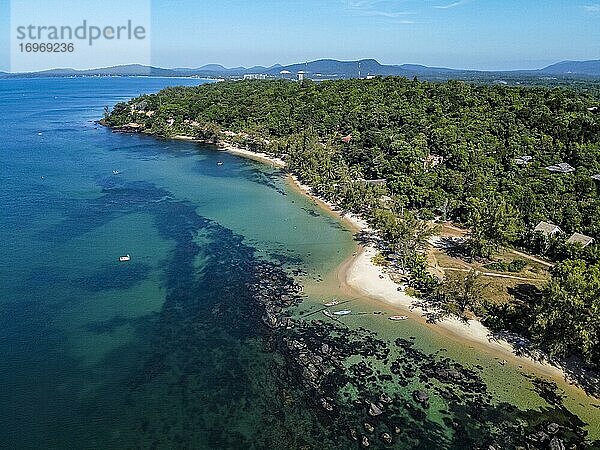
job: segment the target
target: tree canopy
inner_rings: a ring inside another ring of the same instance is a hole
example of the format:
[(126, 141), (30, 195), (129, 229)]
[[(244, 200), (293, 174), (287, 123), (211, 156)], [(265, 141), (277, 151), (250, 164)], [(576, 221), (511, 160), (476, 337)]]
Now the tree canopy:
[[(366, 80), (343, 80), (322, 82), (256, 81), (223, 82), (195, 87), (168, 88), (154, 95), (145, 95), (114, 107), (104, 118), (105, 124), (166, 136), (183, 134), (211, 142), (223, 140), (285, 158), (288, 169), (314, 188), (320, 195), (342, 207), (362, 214), (380, 231), (402, 268), (411, 272), (414, 288), (436, 292), (436, 282), (428, 273), (423, 247), (433, 230), (423, 222), (437, 216), (467, 225), (470, 229), (469, 249), (473, 255), (487, 257), (503, 247), (517, 245), (560, 262), (539, 303), (533, 306), (529, 335), (555, 355), (580, 354), (590, 363), (600, 361), (598, 345), (600, 308), (600, 251), (597, 245), (568, 245), (563, 235), (543, 236), (531, 230), (542, 220), (558, 225), (566, 233), (580, 232), (600, 240), (600, 182), (593, 177), (600, 174), (600, 114), (596, 90), (578, 86), (577, 91), (564, 88), (520, 87), (469, 84), (457, 81), (437, 83), (391, 77)], [(449, 280), (439, 293), (458, 313), (483, 308), (477, 274), (471, 273), (465, 277)], [(546, 167), (566, 162), (576, 170), (569, 173), (552, 173)]]

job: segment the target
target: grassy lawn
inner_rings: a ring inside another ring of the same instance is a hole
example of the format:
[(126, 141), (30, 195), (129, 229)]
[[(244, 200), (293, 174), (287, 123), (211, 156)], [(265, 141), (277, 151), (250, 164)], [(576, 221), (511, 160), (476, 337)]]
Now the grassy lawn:
[[(475, 270), (482, 273), (482, 281), (485, 285), (484, 291), (486, 298), (495, 303), (502, 303), (516, 301), (510, 293), (512, 289), (519, 285), (528, 284), (541, 288), (550, 277), (550, 273), (548, 267), (538, 262), (524, 258), (510, 250), (501, 253), (494, 256), (494, 262), (503, 262), (507, 264), (516, 260), (523, 260), (527, 262), (525, 268), (519, 272), (509, 272), (495, 270), (485, 267), (485, 263), (464, 259), (450, 249), (431, 247), (428, 253), (428, 260), (431, 272), (437, 276), (442, 277), (447, 274), (455, 274)], [(439, 234), (443, 238), (461, 238), (465, 236), (465, 231), (452, 227), (444, 226)]]

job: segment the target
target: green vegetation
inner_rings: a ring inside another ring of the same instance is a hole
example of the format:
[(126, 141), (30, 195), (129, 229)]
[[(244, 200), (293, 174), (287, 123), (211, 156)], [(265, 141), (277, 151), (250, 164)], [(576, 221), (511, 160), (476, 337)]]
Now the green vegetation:
[(521, 259), (517, 259), (508, 263), (503, 261), (498, 261), (491, 263), (485, 265), (484, 267), (490, 270), (501, 272), (519, 273), (527, 266), (527, 262)]
[(552, 281), (546, 286), (539, 302), (535, 307), (535, 311), (532, 332), (533, 336), (555, 355), (560, 356), (566, 356), (573, 353), (581, 353), (588, 363), (598, 364), (600, 357), (600, 263), (589, 267), (582, 261), (564, 261), (555, 268)]
[(373, 264), (378, 266), (385, 267), (389, 266), (389, 261), (385, 255), (384, 255), (380, 252), (379, 251), (376, 255), (371, 258), (371, 260)]
[(437, 300), (444, 305), (447, 311), (456, 315), (463, 316), (468, 312), (477, 313), (482, 310), (485, 299), (483, 293), (485, 287), (481, 280), (481, 275), (472, 270), (466, 274), (455, 275), (446, 279), (445, 282), (438, 286), (436, 293)]
[[(471, 228), (467, 250), (472, 257), (487, 259), (503, 248), (516, 246), (561, 262), (543, 296), (543, 306), (531, 310), (533, 323), (520, 329), (555, 354), (580, 353), (587, 361), (598, 361), (598, 335), (590, 332), (583, 312), (599, 307), (579, 295), (596, 272), (566, 280), (564, 271), (598, 263), (600, 254), (597, 244), (585, 248), (566, 244), (563, 236), (550, 238), (531, 231), (541, 219), (558, 225), (568, 234), (579, 232), (600, 239), (600, 190), (592, 176), (600, 173), (600, 115), (592, 107), (598, 105), (596, 90), (578, 86), (578, 92), (562, 88), (487, 86), (460, 82), (434, 83), (390, 77), (370, 80), (343, 80), (323, 83), (274, 81), (225, 82), (193, 88), (169, 88), (159, 93), (116, 105), (103, 122), (114, 127), (136, 124), (132, 128), (163, 136), (188, 135), (212, 142), (222, 140), (285, 158), (288, 169), (326, 199), (366, 217), (388, 243), (388, 256), (401, 269), (411, 273), (411, 286), (425, 296), (440, 295), (437, 279), (428, 273), (424, 249), (426, 240), (436, 231), (425, 220), (446, 218)], [(488, 311), (479, 295), (475, 275), (470, 273), (465, 282), (449, 281), (443, 295), (460, 315), (468, 309), (489, 317), (491, 322), (514, 328), (520, 320), (503, 320), (501, 308)], [(577, 169), (572, 173), (551, 173), (544, 168), (564, 161)], [(565, 308), (571, 308), (567, 326), (572, 334), (556, 326)], [(516, 157), (531, 156), (529, 163), (517, 164)], [(519, 263), (500, 269), (519, 272)], [(364, 180), (386, 179), (385, 185)]]

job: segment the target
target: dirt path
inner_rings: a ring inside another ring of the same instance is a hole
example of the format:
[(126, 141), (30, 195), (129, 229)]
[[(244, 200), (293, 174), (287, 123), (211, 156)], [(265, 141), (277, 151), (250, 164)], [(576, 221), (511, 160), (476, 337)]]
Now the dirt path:
[[(475, 271), (484, 276), (500, 278), (512, 279), (522, 281), (530, 281), (539, 282), (542, 280), (535, 278), (527, 278), (510, 275), (506, 274), (502, 274), (489, 272), (483, 272)], [(469, 272), (475, 269), (463, 269), (457, 268), (441, 267), (438, 268), (444, 271), (452, 271)]]
[(510, 250), (515, 254), (525, 258), (543, 265), (549, 268), (555, 267), (554, 266), (554, 264), (548, 262), (538, 258), (519, 251), (512, 249), (514, 250)]

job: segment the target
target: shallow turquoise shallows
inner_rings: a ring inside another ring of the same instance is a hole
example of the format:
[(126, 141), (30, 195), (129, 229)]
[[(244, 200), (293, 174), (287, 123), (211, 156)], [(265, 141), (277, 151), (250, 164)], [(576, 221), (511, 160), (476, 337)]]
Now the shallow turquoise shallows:
[[(351, 234), (330, 218), (317, 213), (311, 203), (288, 188), (283, 178), (267, 167), (189, 142), (163, 141), (144, 136), (117, 134), (95, 124), (106, 106), (171, 85), (198, 85), (201, 80), (148, 78), (86, 78), (0, 81), (0, 387), (0, 448), (80, 447), (93, 448), (151, 444), (174, 430), (143, 429), (163, 418), (168, 428), (185, 427), (184, 399), (171, 389), (187, 377), (204, 395), (188, 400), (198, 415), (206, 414), (205, 441), (197, 446), (231, 446), (225, 440), (261, 425), (263, 381), (250, 378), (250, 371), (262, 372), (257, 356), (274, 364), (276, 356), (260, 351), (260, 321), (242, 308), (184, 349), (185, 336), (168, 334), (186, 333), (184, 325), (171, 325), (166, 313), (167, 292), (183, 287), (181, 298), (170, 299), (176, 313), (209, 318), (218, 299), (244, 302), (244, 280), (230, 253), (249, 259), (261, 258), (309, 268), (315, 275), (341, 261), (352, 247)], [(214, 424), (219, 401), (227, 426)], [(247, 412), (231, 406), (245, 397)], [(130, 262), (119, 262), (119, 256), (131, 255)]]

